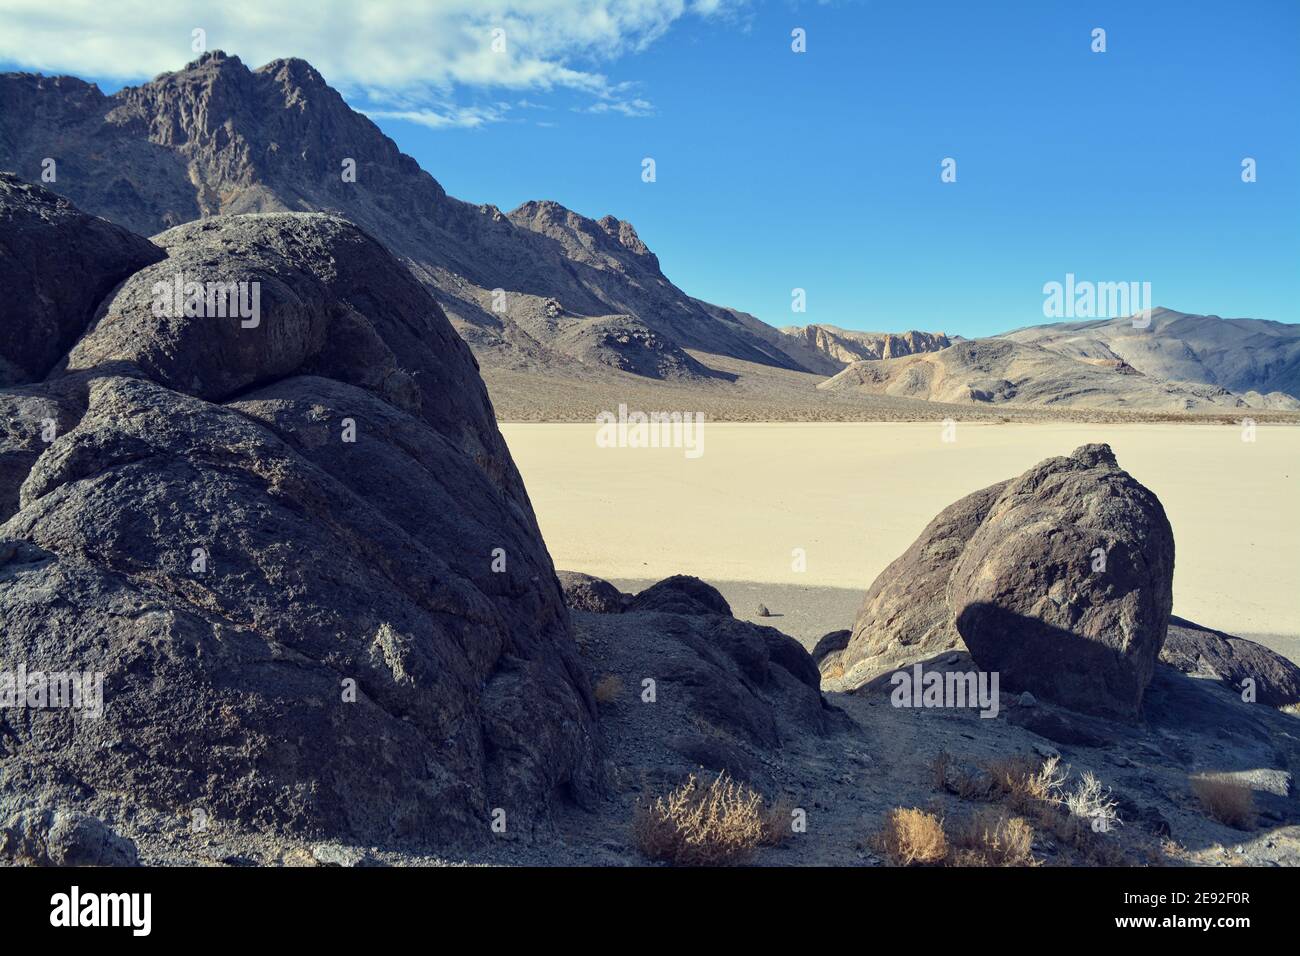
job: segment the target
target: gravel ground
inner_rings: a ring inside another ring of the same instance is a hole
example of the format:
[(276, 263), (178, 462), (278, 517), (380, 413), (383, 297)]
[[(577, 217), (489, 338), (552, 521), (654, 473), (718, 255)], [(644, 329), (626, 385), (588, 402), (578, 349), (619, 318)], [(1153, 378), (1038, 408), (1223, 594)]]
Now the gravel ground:
[[(1058, 752), (1073, 781), (1090, 769), (1119, 802), (1122, 825), (1100, 836), (1131, 865), (1300, 865), (1300, 806), (1285, 768), (1300, 763), (1300, 718), (1243, 702), (1219, 685), (1162, 669), (1149, 692), (1148, 722), (1138, 727), (1111, 726), (1114, 736), (1097, 747), (1064, 745), (1018, 726), (1016, 721), (1055, 710), (1003, 693), (997, 718), (981, 718), (975, 710), (907, 709), (891, 706), (888, 688), (825, 696), (847, 719), (837, 734), (789, 739), (770, 751), (732, 739), (756, 765), (755, 786), (771, 801), (806, 810), (807, 828), (778, 847), (761, 849), (752, 862), (772, 866), (883, 866), (872, 839), (892, 807), (923, 807), (955, 822), (984, 805), (937, 788), (932, 764), (941, 751), (963, 767), (1018, 754), (1038, 760)], [(141, 810), (126, 819), (105, 807), (105, 817), (137, 841), (143, 863), (206, 865), (643, 865), (648, 862), (632, 843), (631, 823), (637, 803), (670, 788), (700, 769), (667, 746), (666, 741), (682, 729), (700, 730), (700, 721), (675, 698), (672, 681), (661, 681), (658, 701), (650, 707), (634, 691), (641, 677), (662, 666), (661, 616), (650, 614), (599, 615), (574, 612), (575, 635), (594, 680), (613, 673), (625, 689), (600, 707), (609, 783), (603, 803), (587, 811), (568, 806), (558, 816), (554, 833), (525, 840), (514, 834), (485, 838), (459, 852), (422, 853), (395, 847), (346, 847), (236, 832), (217, 824), (197, 833), (191, 822)], [(1236, 771), (1256, 781), (1257, 827), (1236, 830), (1208, 818), (1189, 789), (1188, 774), (1205, 771)], [(1033, 853), (1042, 865), (1084, 865), (1087, 859), (1040, 829)], [(930, 663), (936, 668), (964, 670), (972, 666), (964, 654), (951, 654)]]

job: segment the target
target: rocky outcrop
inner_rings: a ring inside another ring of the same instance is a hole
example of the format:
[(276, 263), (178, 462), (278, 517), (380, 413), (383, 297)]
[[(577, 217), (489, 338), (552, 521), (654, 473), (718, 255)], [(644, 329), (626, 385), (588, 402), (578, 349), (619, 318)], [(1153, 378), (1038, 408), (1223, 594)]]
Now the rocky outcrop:
[(1160, 661), (1189, 675), (1215, 679), (1237, 692), (1252, 696), (1254, 701), (1272, 707), (1290, 706), (1300, 702), (1300, 666), (1258, 643), (1201, 626), (1173, 616), (1160, 654)]
[(66, 200), (8, 173), (0, 173), (0, 287), (3, 291), (0, 319), (0, 387), (39, 381), (85, 330), (98, 304), (123, 278), (164, 257), (165, 253), (145, 239), (108, 222), (83, 213)]
[[(158, 236), (169, 258), (135, 273), (99, 308), (95, 323), (42, 388), (68, 392), (70, 424), (35, 457), (19, 491), (16, 511), (0, 530), (0, 669), (86, 672), (102, 676), (102, 716), (39, 706), (8, 722), (0, 771), (0, 818), (93, 794), (184, 816), (201, 809), (217, 822), (307, 836), (446, 845), (486, 839), (493, 808), (505, 810), (509, 832), (523, 837), (545, 826), (557, 799), (593, 800), (600, 784), (592, 698), (549, 557), (469, 351), (418, 282), (374, 240), (344, 221), (317, 214), (218, 217)], [(260, 286), (260, 321), (247, 326), (238, 315), (157, 315), (157, 290), (178, 274), (187, 280)]]
[(139, 854), (133, 841), (121, 836), (96, 817), (73, 810), (28, 810), (0, 823), (0, 858), (27, 864), (68, 867), (97, 866), (136, 866)]
[(969, 494), (940, 513), (907, 552), (888, 567), (869, 589), (846, 648), (821, 658), (820, 667), (826, 687), (853, 689), (903, 664), (965, 647), (981, 669), (999, 672), (1002, 690), (1026, 692), (1080, 711), (1131, 718), (1137, 714), (1165, 635), (1172, 607), (1173, 533), (1158, 499), (1119, 467), (1108, 445), (1084, 445), (1067, 457), (1047, 459), (1018, 478)]
[(628, 611), (657, 611), (688, 615), (710, 614), (731, 617), (732, 613), (730, 606), (717, 589), (695, 577), (687, 575), (676, 575), (663, 580), (640, 592), (632, 598), (627, 607)]
[[(633, 677), (643, 695), (649, 678), (654, 709), (638, 704), (631, 713), (614, 714), (615, 721), (628, 722), (633, 714), (648, 713), (646, 731), (654, 743), (711, 770), (723, 770), (748, 779), (760, 764), (770, 763), (773, 752), (795, 741), (824, 736), (845, 727), (843, 715), (823, 700), (816, 664), (801, 643), (777, 630), (735, 619), (716, 589), (694, 577), (676, 575), (641, 591), (620, 615), (579, 614), (575, 626), (592, 640), (593, 653), (602, 654), (601, 668)], [(628, 732), (616, 723), (613, 732)]]
[(1081, 711), (1135, 718), (1164, 640), (1171, 612), (1174, 547), (1173, 533), (1158, 498), (1119, 467), (1108, 445), (1084, 445), (1067, 457), (1048, 459), (1006, 485), (954, 564), (947, 586), (947, 603), (966, 646), (981, 669), (999, 672), (1004, 690), (1023, 690)]
[(649, 378), (667, 380), (698, 379), (724, 376), (711, 370), (691, 356), (673, 341), (656, 332), (644, 323), (631, 316), (604, 316), (567, 322), (559, 328), (552, 344), (555, 348), (587, 365), (600, 365)]
[(866, 332), (849, 330), (822, 324), (804, 326), (783, 328), (782, 332), (805, 346), (825, 355), (836, 364), (837, 369), (858, 361), (872, 361), (941, 350), (953, 343), (943, 332), (934, 333), (912, 330), (900, 333)]
[(84, 389), (76, 379), (58, 382), (34, 384), (20, 387), (0, 388), (0, 522), (6, 520), (18, 510), (20, 489), (36, 460), (58, 436), (75, 425), (85, 410)]
[(815, 663), (821, 668), (822, 662), (834, 656), (832, 666), (840, 664), (838, 656), (847, 646), (850, 640), (852, 632), (850, 629), (837, 629), (837, 630), (829, 632), (819, 639), (810, 653)]
[(603, 579), (578, 572), (560, 570), (556, 572), (566, 606), (571, 609), (593, 613), (612, 614), (621, 613), (631, 598)]

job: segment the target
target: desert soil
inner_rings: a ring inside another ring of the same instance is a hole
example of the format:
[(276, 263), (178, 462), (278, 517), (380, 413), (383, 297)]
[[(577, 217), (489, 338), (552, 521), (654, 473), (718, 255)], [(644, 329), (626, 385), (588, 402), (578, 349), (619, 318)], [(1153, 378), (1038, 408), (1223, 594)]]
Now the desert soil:
[[(963, 494), (1015, 475), (1050, 455), (1066, 454), (1086, 442), (1109, 442), (1123, 467), (1160, 497), (1177, 539), (1174, 613), (1205, 625), (1255, 639), (1300, 662), (1300, 598), (1293, 571), (1300, 532), (1300, 428), (1260, 424), (1251, 443), (1232, 425), (1059, 423), (956, 424), (955, 441), (943, 442), (940, 423), (705, 423), (702, 456), (689, 460), (682, 449), (598, 448), (595, 424), (502, 424), (502, 431), (521, 470), (555, 566), (602, 576), (631, 591), (675, 573), (695, 574), (721, 589), (738, 618), (757, 621), (760, 602), (778, 616), (762, 620), (809, 644), (826, 631), (850, 626), (860, 597), (877, 574), (906, 549), (936, 513)], [(803, 549), (807, 569), (797, 570), (795, 549)]]

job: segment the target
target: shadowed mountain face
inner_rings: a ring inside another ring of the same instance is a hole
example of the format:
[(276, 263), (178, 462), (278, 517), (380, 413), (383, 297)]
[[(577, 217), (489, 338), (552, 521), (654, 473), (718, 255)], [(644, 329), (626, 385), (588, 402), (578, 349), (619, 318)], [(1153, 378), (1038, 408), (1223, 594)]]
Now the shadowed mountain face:
[(655, 378), (708, 378), (712, 373), (682, 352), (683, 348), (784, 369), (803, 370), (798, 345), (751, 316), (695, 300), (671, 284), (631, 224), (609, 216), (594, 221), (552, 202), (528, 202), (509, 213), (456, 200), (364, 116), (352, 110), (307, 62), (281, 59), (251, 71), (237, 58), (214, 51), (180, 70), (110, 96), (80, 79), (22, 74), (0, 75), (0, 167), (37, 182), (46, 158), (55, 160), (56, 179), (44, 184), (84, 209), (147, 236), (200, 217), (253, 212), (322, 211), (346, 217), (382, 241), (440, 301), (456, 328), (487, 364), (561, 367), (592, 363)]

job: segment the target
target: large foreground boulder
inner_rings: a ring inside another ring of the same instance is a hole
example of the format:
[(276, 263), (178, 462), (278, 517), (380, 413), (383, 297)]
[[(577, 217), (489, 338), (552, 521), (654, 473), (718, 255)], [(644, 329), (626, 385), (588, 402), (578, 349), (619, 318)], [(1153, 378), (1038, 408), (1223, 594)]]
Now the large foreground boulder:
[(1004, 690), (1030, 692), (1078, 710), (1130, 718), (1136, 716), (1164, 640), (1172, 607), (1174, 543), (1171, 527), (1157, 497), (1120, 468), (1108, 445), (1085, 445), (1070, 455), (1044, 461), (1005, 487), (955, 563), (947, 588), (947, 603), (966, 646), (981, 669), (999, 672)]
[(980, 669), (999, 672), (1002, 690), (1025, 691), (1077, 710), (1130, 718), (1136, 715), (1167, 630), (1172, 602), (1173, 534), (1158, 498), (1119, 467), (1108, 445), (1085, 445), (1067, 457), (1049, 458), (1019, 477), (970, 494), (942, 511), (903, 556), (892, 563), (870, 587), (846, 647), (822, 655), (820, 667), (826, 687), (854, 689), (900, 666), (954, 649), (967, 649)]
[[(75, 708), (31, 707), (6, 725), (0, 769), (0, 821), (33, 806), (44, 812), (88, 797), (253, 828), (316, 837), (447, 846), (488, 838), (494, 809), (504, 810), (508, 833), (525, 836), (546, 822), (557, 798), (591, 802), (600, 788), (593, 701), (550, 560), (470, 353), (431, 298), (381, 246), (345, 221), (323, 215), (279, 214), (219, 218), (177, 228), (157, 238), (170, 258), (133, 275), (99, 308), (95, 324), (45, 385), (76, 393), (72, 421), (32, 462), (0, 541), (0, 671), (82, 672), (102, 678), (102, 715)], [(157, 314), (154, 286), (177, 274), (196, 282), (260, 283), (262, 311), (256, 327), (238, 316)]]
[(7, 173), (0, 173), (0, 324), (0, 387), (39, 381), (85, 330), (98, 303), (124, 278), (164, 257), (165, 253), (146, 239), (101, 219), (81, 212), (65, 199)]

